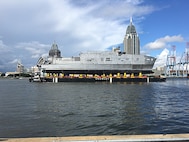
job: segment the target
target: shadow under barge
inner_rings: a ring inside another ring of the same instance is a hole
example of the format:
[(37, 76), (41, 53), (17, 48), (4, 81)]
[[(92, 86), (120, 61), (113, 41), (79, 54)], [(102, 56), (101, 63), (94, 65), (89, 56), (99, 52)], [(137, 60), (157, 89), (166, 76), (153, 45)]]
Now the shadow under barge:
[(42, 80), (41, 81), (41, 82), (45, 81), (46, 82), (52, 82), (56, 83), (61, 82), (111, 82), (109, 83), (118, 82), (138, 82), (136, 83), (143, 82), (148, 82), (146, 83), (153, 82), (165, 82), (166, 80), (166, 78), (162, 77), (143, 77), (139, 78), (141, 77), (127, 78), (82, 78), (72, 77), (74, 78), (66, 77), (62, 78), (46, 78)]

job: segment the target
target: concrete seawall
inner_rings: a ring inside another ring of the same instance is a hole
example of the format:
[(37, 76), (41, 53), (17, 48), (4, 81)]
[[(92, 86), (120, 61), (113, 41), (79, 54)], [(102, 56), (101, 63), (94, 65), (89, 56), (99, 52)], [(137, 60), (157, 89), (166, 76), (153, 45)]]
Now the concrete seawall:
[(11, 142), (111, 142), (146, 142), (168, 142), (189, 142), (189, 134), (169, 134), (163, 135), (159, 134), (157, 135), (124, 135), (106, 136), (82, 136), (64, 137), (49, 137), (31, 138), (0, 138), (0, 141)]

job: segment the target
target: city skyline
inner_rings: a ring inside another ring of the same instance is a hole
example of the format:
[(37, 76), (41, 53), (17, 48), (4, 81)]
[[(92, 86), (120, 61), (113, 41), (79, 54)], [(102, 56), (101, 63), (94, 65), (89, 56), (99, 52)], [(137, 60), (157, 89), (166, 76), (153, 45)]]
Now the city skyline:
[(167, 1), (161, 0), (120, 0), (114, 1), (108, 0), (104, 1), (84, 0), (79, 1), (69, 0), (42, 0), (38, 1), (10, 0), (0, 0), (0, 16), (1, 20), (0, 33), (0, 53), (1, 57), (0, 62), (0, 72), (11, 71), (16, 70), (16, 64), (18, 60), (21, 60), (22, 64), (27, 68), (35, 65), (40, 56), (47, 56), (53, 42), (55, 41), (58, 45), (63, 57), (77, 56), (80, 52), (91, 51), (102, 51), (107, 50), (114, 45), (118, 45), (122, 43), (126, 32), (126, 29), (130, 22), (130, 18), (132, 15), (135, 27), (140, 38), (140, 50), (141, 54), (145, 54), (157, 57), (165, 49), (171, 50), (173, 44), (176, 48), (178, 59), (185, 50), (186, 44), (189, 40), (188, 31), (189, 20), (184, 17), (187, 17), (186, 9), (188, 4), (188, 0), (165, 0)]

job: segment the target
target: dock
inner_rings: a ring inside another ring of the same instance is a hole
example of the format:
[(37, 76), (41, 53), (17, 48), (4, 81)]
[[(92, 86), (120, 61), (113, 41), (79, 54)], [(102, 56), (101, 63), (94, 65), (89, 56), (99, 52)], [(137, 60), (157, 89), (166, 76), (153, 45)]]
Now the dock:
[(148, 134), (150, 135), (121, 135), (103, 136), (82, 136), (64, 137), (49, 137), (31, 138), (0, 138), (0, 141), (11, 142), (188, 142), (189, 140), (189, 134), (160, 134), (152, 135)]

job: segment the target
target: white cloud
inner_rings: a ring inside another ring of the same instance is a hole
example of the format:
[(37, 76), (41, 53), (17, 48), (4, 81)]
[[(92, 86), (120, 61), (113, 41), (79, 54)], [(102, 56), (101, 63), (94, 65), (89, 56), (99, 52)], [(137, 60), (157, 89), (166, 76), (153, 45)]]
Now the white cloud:
[(169, 50), (165, 48), (160, 54), (159, 56), (158, 54), (158, 56), (155, 63), (153, 68), (155, 69), (159, 67), (163, 67), (166, 66), (167, 57), (169, 54)]
[(5, 44), (4, 43), (1, 39), (0, 42), (0, 58), (1, 56), (0, 61), (0, 69), (3, 70), (9, 68), (11, 68), (12, 64), (11, 66), (12, 62), (10, 61), (12, 61), (14, 57), (12, 56), (14, 56), (13, 52), (14, 53), (11, 49), (10, 47)]
[(10, 52), (10, 48), (6, 45), (4, 43), (1, 39), (0, 41), (0, 54), (2, 54), (2, 55), (6, 53)]
[(14, 59), (14, 60), (8, 62), (8, 64), (14, 64), (18, 63), (19, 60), (18, 59)]
[(164, 37), (158, 39), (153, 42), (151, 42), (145, 45), (144, 47), (145, 47), (149, 49), (158, 49), (167, 48), (169, 43), (178, 42), (183, 42), (184, 40), (184, 38), (180, 35), (168, 36), (168, 35)]
[[(73, 0), (34, 0), (32, 1), (16, 0), (13, 2), (10, 0), (5, 1), (0, 1), (0, 17), (2, 22), (0, 27), (5, 28), (6, 26), (9, 30), (5, 31), (15, 36), (13, 40), (20, 39), (23, 37), (22, 39), (29, 41), (45, 39), (45, 36), (52, 38), (51, 41), (58, 38), (59, 40), (61, 35), (62, 43), (71, 49), (75, 50), (75, 46), (77, 46), (77, 50), (80, 49), (93, 49), (102, 50), (111, 45), (112, 44), (116, 44), (122, 42), (125, 31), (126, 26), (120, 23), (121, 20), (127, 21), (131, 15), (136, 16), (142, 16), (150, 13), (155, 9), (151, 6), (147, 6), (139, 5), (143, 2), (140, 0), (133, 0), (135, 1), (128, 0), (124, 1), (120, 0), (114, 1), (109, 0), (105, 1), (97, 0), (98, 1), (88, 0), (77, 1)], [(6, 13), (6, 16), (3, 14)], [(14, 23), (14, 26), (11, 24)]]
[(84, 9), (91, 7), (88, 10), (89, 14), (96, 18), (100, 18), (108, 20), (120, 20), (129, 18), (131, 16), (139, 16), (143, 15), (148, 14), (155, 10), (156, 9), (152, 6), (146, 5), (139, 5), (143, 3), (143, 1), (139, 0), (115, 0), (117, 1), (108, 0), (104, 1), (100, 0), (92, 1), (94, 0), (83, 0), (76, 2), (73, 1), (75, 0), (72, 0), (72, 1), (74, 5)]
[(15, 47), (21, 50), (25, 50), (25, 52), (27, 55), (31, 55), (31, 58), (38, 58), (43, 55), (47, 53), (50, 48), (50, 45), (48, 45), (42, 44), (36, 41), (32, 41), (32, 42), (25, 43), (27, 42), (19, 43), (17, 43), (19, 44)]
[(124, 21), (128, 21), (131, 15), (140, 16), (151, 13), (155, 9), (151, 6), (142, 6), (140, 0), (130, 1), (131, 0), (125, 1), (120, 0), (114, 1), (100, 1), (102, 0), (94, 1), (83, 1), (79, 2), (73, 1), (64, 1), (56, 0), (54, 1), (49, 1), (52, 9), (48, 13), (50, 20), (54, 21), (54, 32), (61, 32), (63, 36), (62, 41), (63, 44), (70, 49), (72, 53), (81, 51), (92, 50), (106, 50), (106, 48), (112, 45), (122, 42), (125, 34), (126, 26), (121, 23)]

